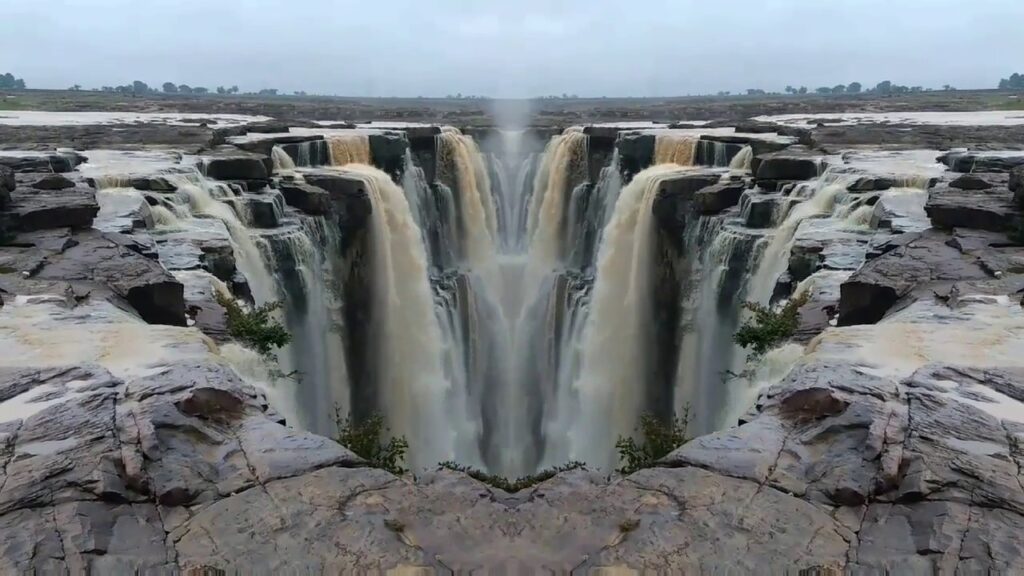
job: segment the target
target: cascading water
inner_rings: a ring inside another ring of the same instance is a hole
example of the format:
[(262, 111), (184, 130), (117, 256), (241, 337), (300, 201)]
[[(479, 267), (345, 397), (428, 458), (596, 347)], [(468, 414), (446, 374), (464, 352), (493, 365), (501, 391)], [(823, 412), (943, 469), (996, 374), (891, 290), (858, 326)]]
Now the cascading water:
[(579, 399), (573, 415), (559, 417), (572, 422), (567, 426), (570, 457), (585, 461), (598, 468), (607, 469), (614, 463), (613, 446), (618, 435), (632, 435), (639, 415), (645, 410), (645, 383), (653, 380), (649, 370), (654, 363), (653, 296), (656, 231), (654, 223), (653, 204), (665, 180), (687, 173), (687, 169), (676, 165), (659, 165), (642, 171), (621, 192), (599, 250), (597, 270), (588, 322), (583, 335), (580, 373), (573, 387)]
[(498, 230), (496, 207), (483, 157), (473, 139), (462, 134), (454, 128), (446, 127), (437, 138), (437, 171), (439, 180), (456, 191), (460, 227), (462, 234), (460, 250), (463, 257), (472, 265), (492, 269), (495, 252), (495, 240)]
[(372, 205), (368, 247), (372, 291), (371, 302), (370, 338), (375, 344), (372, 371), (377, 403), (393, 433), (406, 436), (410, 443), (410, 458), (414, 467), (425, 467), (454, 458), (476, 464), (477, 419), (469, 417), (465, 390), (454, 389), (443, 367), (442, 331), (437, 319), (427, 268), (427, 257), (421, 234), (404, 193), (383, 171), (365, 165), (349, 164), (340, 170), (363, 183)]
[(351, 134), (340, 136), (330, 136), (326, 139), (328, 148), (330, 161), (333, 166), (343, 166), (349, 164), (371, 165), (369, 138), (368, 134)]
[(698, 142), (697, 138), (690, 136), (683, 136), (670, 133), (666, 134), (657, 134), (655, 144), (654, 165), (673, 164), (683, 166), (691, 166), (695, 164)]
[(535, 181), (534, 190), (529, 206), (527, 226), (527, 234), (530, 239), (529, 254), (531, 285), (537, 285), (540, 277), (549, 272), (562, 261), (566, 239), (564, 233), (565, 213), (569, 194), (587, 180), (588, 137), (578, 128), (570, 128), (549, 143)]
[(753, 157), (754, 156), (752, 147), (748, 145), (743, 147), (729, 163), (729, 169), (732, 171), (750, 171), (751, 169)]
[(279, 146), (272, 146), (271, 155), (274, 171), (279, 173), (285, 171), (294, 171), (296, 167), (295, 163), (289, 155)]

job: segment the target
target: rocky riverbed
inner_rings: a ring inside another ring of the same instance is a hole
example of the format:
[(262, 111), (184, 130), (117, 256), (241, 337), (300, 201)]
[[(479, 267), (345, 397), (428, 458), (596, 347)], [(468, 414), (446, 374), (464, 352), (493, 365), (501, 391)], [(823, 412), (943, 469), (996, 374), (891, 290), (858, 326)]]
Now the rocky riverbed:
[[(736, 128), (780, 137), (731, 141), (756, 147), (749, 171), (723, 184), (717, 176), (665, 193), (658, 215), (732, 213), (751, 229), (772, 228), (786, 189), (819, 177), (827, 165), (855, 174), (843, 184), (867, 223), (836, 234), (825, 217), (800, 222), (777, 291), (788, 296), (802, 280), (810, 293), (795, 340), (768, 354), (752, 408), (736, 426), (696, 438), (651, 468), (626, 476), (586, 470), (570, 471), (522, 492), (510, 495), (457, 472), (424, 470), (400, 478), (372, 467), (336, 442), (290, 425), (281, 390), (262, 379), (258, 357), (230, 340), (215, 292), (224, 287), (242, 298), (261, 286), (232, 244), (232, 218), (197, 215), (183, 231), (161, 230), (159, 220), (186, 186), (174, 175), (196, 169), (231, 189), (212, 201), (230, 205), (271, 245), (310, 216), (322, 217), (346, 238), (357, 237), (368, 216), (365, 192), (325, 172), (296, 182), (272, 162), (270, 147), (318, 141), (312, 136), (288, 137), (288, 125), (223, 129), (162, 126), (4, 129), (7, 151), (0, 157), (0, 573), (203, 573), (205, 567), (241, 573), (470, 573), (477, 570), (598, 574), (671, 573), (1013, 573), (1024, 571), (1024, 359), (1024, 247), (1020, 235), (1024, 140), (1004, 127), (858, 126), (793, 128), (764, 121)], [(420, 128), (375, 135), (373, 161), (387, 171), (400, 170), (405, 147), (435, 135)], [(925, 184), (918, 195), (889, 193), (910, 173)], [(669, 235), (680, 218), (659, 218)], [(760, 225), (753, 204), (767, 207)]]

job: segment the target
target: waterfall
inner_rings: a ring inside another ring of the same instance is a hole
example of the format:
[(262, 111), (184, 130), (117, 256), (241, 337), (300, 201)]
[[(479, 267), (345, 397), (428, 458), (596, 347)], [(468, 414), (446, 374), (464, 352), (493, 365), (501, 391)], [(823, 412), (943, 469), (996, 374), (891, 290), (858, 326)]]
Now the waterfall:
[(653, 203), (665, 180), (687, 171), (674, 165), (660, 165), (643, 170), (623, 189), (604, 233), (604, 239), (599, 251), (597, 269), (588, 324), (583, 332), (581, 367), (575, 386), (579, 399), (578, 416), (570, 432), (570, 456), (606, 470), (614, 463), (613, 448), (617, 435), (632, 435), (639, 416), (645, 408), (646, 383), (651, 380), (650, 372), (654, 347), (653, 336), (653, 289), (656, 242)]
[(845, 194), (848, 186), (857, 179), (858, 175), (827, 173), (815, 181), (795, 186), (789, 195), (789, 199), (798, 203), (792, 204), (784, 219), (767, 242), (756, 273), (751, 280), (748, 292), (751, 300), (767, 304), (773, 294), (776, 282), (788, 265), (790, 251), (798, 227), (805, 219), (832, 214), (838, 195)]
[(568, 203), (567, 195), (587, 180), (588, 139), (581, 129), (569, 128), (561, 135), (553, 138), (549, 143), (535, 181), (533, 194), (530, 201), (527, 232), (530, 239), (529, 250), (530, 265), (535, 272), (529, 275), (533, 278), (552, 269), (561, 261), (563, 253), (563, 232), (565, 224), (565, 210)]
[(349, 164), (371, 165), (371, 157), (368, 134), (349, 134), (340, 136), (331, 136), (327, 138), (327, 143), (330, 161), (333, 166), (343, 166)]
[(228, 230), (234, 250), (237, 267), (249, 282), (253, 297), (257, 304), (276, 301), (278, 297), (274, 279), (267, 267), (257, 239), (243, 223), (235, 209), (220, 199), (233, 200), (235, 195), (231, 188), (226, 184), (206, 179), (197, 172), (190, 174), (169, 174), (165, 177), (177, 190), (176, 194), (187, 199), (191, 214), (212, 217), (222, 222)]
[(666, 133), (658, 133), (656, 137), (655, 146), (654, 165), (674, 164), (682, 166), (691, 166), (695, 164), (698, 141), (696, 137)]
[(462, 233), (460, 249), (463, 257), (475, 266), (492, 267), (495, 250), (495, 240), (497, 233), (497, 212), (483, 156), (472, 138), (464, 135), (454, 128), (446, 127), (437, 137), (437, 177), (456, 191), (460, 226)]
[(294, 171), (296, 167), (295, 163), (289, 155), (280, 146), (274, 145), (271, 150), (271, 156), (273, 164), (273, 168), (275, 172), (290, 171)]
[(368, 166), (350, 163), (341, 170), (363, 183), (372, 205), (368, 247), (372, 298), (370, 330), (372, 340), (374, 389), (392, 433), (405, 436), (410, 442), (410, 458), (413, 468), (422, 468), (454, 458), (471, 463), (477, 462), (474, 454), (456, 453), (456, 447), (478, 437), (478, 431), (467, 416), (465, 390), (453, 390), (443, 368), (442, 332), (437, 318), (427, 271), (427, 257), (420, 232), (404, 193), (384, 172)]
[(753, 151), (752, 147), (748, 145), (743, 147), (737, 155), (733, 158), (729, 164), (729, 169), (732, 171), (751, 171), (751, 166), (753, 158)]

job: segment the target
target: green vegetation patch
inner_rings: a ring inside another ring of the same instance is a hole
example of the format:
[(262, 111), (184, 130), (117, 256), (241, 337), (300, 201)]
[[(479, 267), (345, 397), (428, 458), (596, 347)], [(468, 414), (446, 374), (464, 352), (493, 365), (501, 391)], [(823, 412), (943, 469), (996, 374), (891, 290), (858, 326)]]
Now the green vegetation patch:
[(795, 332), (799, 324), (799, 310), (809, 300), (809, 294), (805, 293), (799, 296), (792, 298), (781, 308), (775, 309), (753, 302), (744, 303), (745, 308), (753, 312), (753, 318), (746, 321), (734, 335), (734, 340), (738, 345), (751, 350), (755, 357), (761, 356), (792, 336)]
[(338, 442), (369, 463), (373, 467), (385, 470), (398, 476), (404, 475), (407, 471), (403, 466), (409, 445), (405, 437), (391, 437), (384, 441), (389, 431), (384, 422), (383, 416), (379, 414), (374, 414), (366, 418), (358, 421), (351, 418), (345, 420), (340, 424)]
[(683, 445), (688, 441), (686, 430), (688, 422), (688, 410), (682, 418), (677, 417), (666, 423), (652, 415), (648, 414), (641, 416), (640, 424), (637, 429), (640, 439), (629, 437), (620, 437), (616, 443), (616, 448), (619, 454), (620, 464), (619, 473), (629, 475), (642, 469), (653, 467), (655, 463)]
[(218, 293), (216, 297), (217, 301), (226, 310), (229, 333), (231, 337), (249, 346), (263, 356), (269, 356), (274, 348), (279, 348), (288, 344), (291, 340), (291, 336), (283, 326), (271, 314), (282, 306), (279, 302), (267, 303), (252, 309), (245, 309), (235, 300), (229, 296)]

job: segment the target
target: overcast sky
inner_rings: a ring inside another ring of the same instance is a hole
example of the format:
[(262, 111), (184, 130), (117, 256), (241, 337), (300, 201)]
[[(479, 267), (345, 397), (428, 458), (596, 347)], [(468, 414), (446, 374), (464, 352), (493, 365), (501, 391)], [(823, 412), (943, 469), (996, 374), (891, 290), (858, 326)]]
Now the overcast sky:
[(902, 84), (938, 87), (946, 83), (962, 88), (995, 87), (999, 79), (1024, 66), (1023, 0), (305, 0), (0, 0), (0, 69), (24, 78), (30, 87), (65, 88), (76, 83), (87, 88), (128, 83), (137, 78), (156, 86), (166, 81), (211, 87), (236, 84), (246, 91), (266, 88), (359, 96), (472, 94), (513, 97), (568, 93), (615, 96), (683, 95), (758, 87), (780, 91), (786, 84), (816, 86), (861, 81), (866, 87), (886, 78)]

